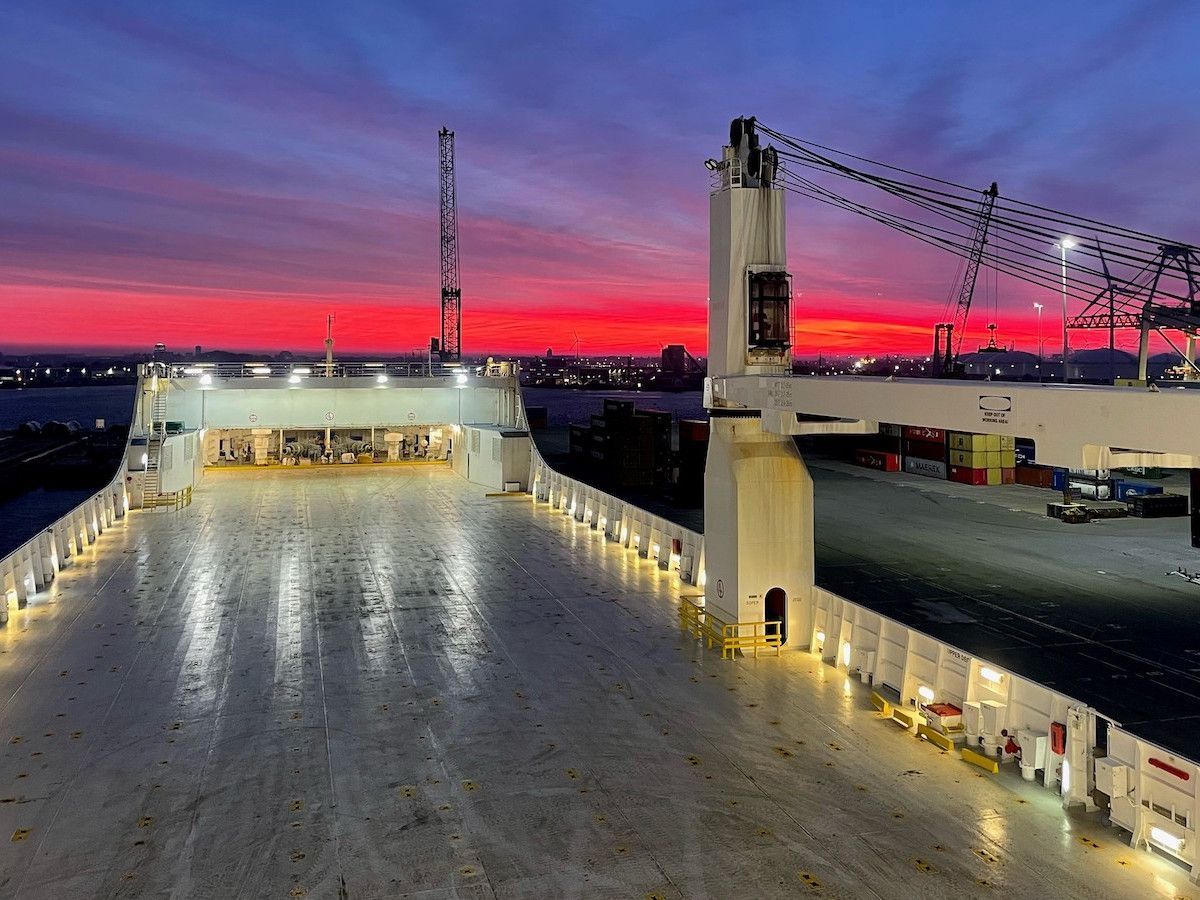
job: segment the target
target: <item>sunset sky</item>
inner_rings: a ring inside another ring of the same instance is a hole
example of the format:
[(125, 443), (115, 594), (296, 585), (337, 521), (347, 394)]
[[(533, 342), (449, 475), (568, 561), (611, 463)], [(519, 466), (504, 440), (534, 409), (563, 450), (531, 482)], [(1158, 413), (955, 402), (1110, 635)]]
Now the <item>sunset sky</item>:
[[(192, 347), (321, 352), (325, 314), (334, 312), (339, 350), (404, 352), (438, 333), (437, 131), (443, 124), (457, 131), (465, 352), (569, 350), (577, 333), (581, 352), (653, 353), (664, 342), (705, 345), (708, 175), (701, 163), (718, 154), (731, 116), (752, 115), (785, 132), (981, 188), (996, 179), (1003, 194), (1200, 244), (1200, 117), (1185, 97), (1195, 78), (1200, 6), (1189, 2), (946, 3), (535, 3), (75, 2), (8, 0), (0, 15), (0, 349)], [(798, 353), (926, 349), (955, 276), (957, 260), (858, 217), (791, 199), (789, 254), (797, 292)], [(1001, 340), (1035, 351), (1033, 301), (1055, 301), (1002, 280), (997, 289)], [(987, 314), (974, 317), (967, 343), (981, 339)], [(1097, 347), (1107, 338), (1097, 331), (1072, 342)]]

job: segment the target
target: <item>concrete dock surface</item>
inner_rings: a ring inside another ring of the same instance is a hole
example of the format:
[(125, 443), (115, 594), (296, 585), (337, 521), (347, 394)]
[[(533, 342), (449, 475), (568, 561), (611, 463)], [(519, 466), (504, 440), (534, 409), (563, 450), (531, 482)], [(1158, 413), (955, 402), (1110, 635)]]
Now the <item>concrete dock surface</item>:
[(988, 776), (874, 716), (863, 687), (805, 653), (724, 662), (677, 630), (676, 598), (694, 590), (571, 519), (525, 499), (493, 498), (441, 467), (210, 472), (186, 509), (139, 512), (108, 532), (0, 632), (0, 897), (172, 897), (932, 897), (1059, 896), (1200, 898), (1178, 865), (1130, 847), (1098, 814), (1063, 813), (1055, 795), (1009, 772)]

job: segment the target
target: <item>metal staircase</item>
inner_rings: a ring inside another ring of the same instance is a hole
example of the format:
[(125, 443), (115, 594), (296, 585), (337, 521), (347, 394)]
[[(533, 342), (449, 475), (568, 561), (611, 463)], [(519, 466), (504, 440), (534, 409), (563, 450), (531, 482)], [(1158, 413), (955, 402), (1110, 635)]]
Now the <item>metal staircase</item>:
[(148, 435), (143, 495), (143, 506), (148, 507), (162, 505), (164, 501), (174, 503), (174, 498), (165, 498), (161, 493), (160, 466), (162, 447), (166, 434), (166, 425), (167, 403), (165, 385), (159, 387), (152, 393), (150, 430)]

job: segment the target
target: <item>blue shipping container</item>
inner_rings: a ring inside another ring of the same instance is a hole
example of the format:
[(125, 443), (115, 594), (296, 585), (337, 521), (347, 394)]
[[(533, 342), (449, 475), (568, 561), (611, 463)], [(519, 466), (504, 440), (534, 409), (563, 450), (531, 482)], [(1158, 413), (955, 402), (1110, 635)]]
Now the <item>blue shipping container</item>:
[(1060, 491), (1064, 490), (1066, 482), (1067, 470), (1063, 468), (1054, 468), (1052, 476), (1051, 489)]
[(1162, 494), (1163, 490), (1162, 486), (1156, 485), (1147, 485), (1122, 481), (1114, 481), (1115, 493), (1115, 499), (1119, 501), (1125, 501), (1134, 496), (1142, 496), (1156, 494)]

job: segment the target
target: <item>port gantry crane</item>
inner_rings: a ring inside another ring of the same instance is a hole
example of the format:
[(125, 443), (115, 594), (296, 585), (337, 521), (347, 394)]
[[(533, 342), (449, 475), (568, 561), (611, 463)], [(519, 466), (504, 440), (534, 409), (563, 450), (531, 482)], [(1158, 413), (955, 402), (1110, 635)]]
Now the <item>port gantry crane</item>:
[[(1156, 332), (1181, 357), (1187, 381), (1200, 379), (1200, 368), (1196, 361), (1196, 343), (1200, 335), (1200, 258), (1194, 246), (1166, 242), (1158, 246), (1157, 255), (1146, 262), (1133, 278), (1119, 280), (1110, 273), (1103, 246), (1097, 241), (1096, 254), (1102, 266), (1105, 285), (1090, 298), (1080, 314), (1067, 320), (1067, 327), (1074, 329), (1107, 329), (1109, 333), (1110, 367), (1115, 349), (1115, 332), (1117, 328), (1139, 330), (1138, 380), (1145, 382), (1148, 377), (1149, 342), (1151, 331)], [(1168, 329), (1181, 332), (1185, 339), (1185, 349), (1180, 349), (1167, 333)], [(1172, 278), (1180, 287), (1172, 293), (1164, 289)]]
[[(998, 191), (997, 183), (993, 182), (983, 194), (977, 221), (957, 301), (953, 321), (935, 324), (933, 354), (931, 360), (933, 377), (953, 377), (960, 372), (959, 357), (978, 273), (987, 241), (987, 236)], [(941, 348), (941, 337), (945, 334), (945, 348)]]
[(441, 342), (438, 350), (442, 363), (459, 363), (461, 358), (461, 295), (459, 277), (458, 236), (455, 169), (454, 132), (444, 127), (439, 131), (440, 236), (441, 260)]

